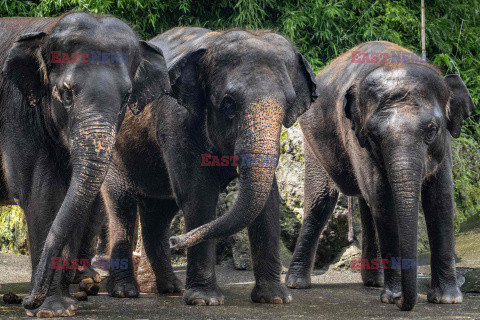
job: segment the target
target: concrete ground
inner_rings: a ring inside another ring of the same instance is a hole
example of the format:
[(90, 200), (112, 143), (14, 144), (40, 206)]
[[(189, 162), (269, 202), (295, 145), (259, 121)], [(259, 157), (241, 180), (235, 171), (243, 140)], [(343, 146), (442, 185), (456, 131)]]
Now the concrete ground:
[[(254, 285), (252, 272), (234, 270), (227, 266), (217, 266), (217, 275), (219, 284), (225, 294), (225, 305), (214, 307), (184, 305), (181, 294), (165, 295), (143, 294), (137, 299), (120, 299), (108, 297), (103, 287), (98, 297), (89, 297), (88, 302), (80, 302), (75, 319), (232, 319), (432, 319), (480, 319), (480, 295), (469, 293), (464, 295), (464, 303), (457, 305), (437, 305), (426, 302), (425, 286), (420, 285), (419, 301), (413, 312), (400, 312), (396, 306), (382, 304), (379, 298), (381, 289), (365, 288), (361, 283), (359, 273), (348, 271), (329, 271), (325, 273), (319, 270), (314, 271), (312, 290), (292, 290), (293, 303), (288, 305), (253, 304), (250, 300), (250, 292)], [(28, 283), (30, 276), (30, 263), (28, 257), (4, 254), (0, 254), (0, 295), (12, 291), (23, 297), (28, 293)], [(29, 318), (21, 305), (6, 305), (1, 299), (0, 304), (0, 319)], [(185, 267), (180, 266), (175, 269), (180, 279), (185, 280)]]

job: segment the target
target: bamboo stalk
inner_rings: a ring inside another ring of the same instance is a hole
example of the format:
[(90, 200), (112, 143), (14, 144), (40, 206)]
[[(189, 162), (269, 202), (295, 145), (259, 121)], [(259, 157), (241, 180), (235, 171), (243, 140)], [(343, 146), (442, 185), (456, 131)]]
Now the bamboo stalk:
[(425, 35), (425, 9), (424, 0), (421, 0), (421, 35), (422, 53), (422, 60), (425, 61), (426, 61), (426, 54)]

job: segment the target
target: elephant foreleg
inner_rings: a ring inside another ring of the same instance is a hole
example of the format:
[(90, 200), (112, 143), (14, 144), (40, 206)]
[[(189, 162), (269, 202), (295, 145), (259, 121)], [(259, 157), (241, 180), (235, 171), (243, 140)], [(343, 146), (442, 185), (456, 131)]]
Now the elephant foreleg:
[(139, 210), (142, 229), (143, 245), (148, 258), (156, 277), (156, 285), (159, 293), (169, 293), (180, 292), (183, 286), (180, 280), (176, 277), (171, 264), (171, 256), (168, 239), (169, 239), (169, 231), (171, 221), (178, 211), (178, 207), (175, 200), (167, 200), (141, 199), (139, 205)]
[(260, 214), (249, 227), (248, 230), (252, 255), (253, 266), (256, 283), (251, 295), (252, 301), (266, 303), (291, 303), (292, 297), (287, 288), (280, 281), (281, 265), (279, 252), (280, 230), (280, 214), (279, 205), (280, 199), (276, 179), (274, 179), (269, 197), (264, 208)]
[(463, 299), (462, 294), (457, 284), (456, 273), (454, 247), (454, 196), (451, 157), (449, 153), (434, 177), (433, 175), (424, 185), (422, 192), (422, 206), (424, 211), (431, 250), (431, 289), (427, 296), (429, 302), (438, 303), (461, 303)]
[[(5, 157), (5, 165), (11, 194), (18, 198), (19, 204), (24, 211), (27, 223), (32, 267), (32, 283), (35, 275), (49, 229), (64, 199), (66, 191), (66, 186), (56, 168), (52, 167), (53, 162), (49, 157), (42, 154), (37, 156), (38, 160), (29, 170), (20, 170), (13, 164), (22, 162), (15, 158), (17, 153), (10, 157), (10, 155)], [(53, 279), (45, 300), (38, 308), (26, 310), (29, 316), (47, 317), (73, 315), (78, 306), (78, 301), (69, 294), (68, 288), (69, 284), (63, 261), (70, 261), (77, 253), (71, 244), (76, 240), (74, 235), (70, 242), (70, 246), (62, 252), (61, 257), (55, 257), (57, 263), (51, 265), (55, 269)], [(78, 235), (82, 228), (74, 234)], [(23, 154), (18, 151), (18, 155)]]

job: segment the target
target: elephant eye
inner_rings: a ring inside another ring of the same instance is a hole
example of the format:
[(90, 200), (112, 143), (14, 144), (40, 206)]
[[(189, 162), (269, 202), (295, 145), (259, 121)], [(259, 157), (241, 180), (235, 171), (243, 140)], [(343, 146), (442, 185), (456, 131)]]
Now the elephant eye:
[(235, 116), (235, 102), (231, 97), (227, 96), (222, 101), (220, 109), (223, 115), (229, 120), (233, 120)]
[(428, 129), (426, 133), (425, 138), (426, 143), (430, 143), (434, 141), (437, 135), (438, 129), (438, 127), (434, 125), (431, 125)]
[(65, 108), (68, 109), (72, 106), (73, 100), (73, 94), (71, 90), (69, 89), (64, 89), (62, 93), (62, 101), (64, 105)]

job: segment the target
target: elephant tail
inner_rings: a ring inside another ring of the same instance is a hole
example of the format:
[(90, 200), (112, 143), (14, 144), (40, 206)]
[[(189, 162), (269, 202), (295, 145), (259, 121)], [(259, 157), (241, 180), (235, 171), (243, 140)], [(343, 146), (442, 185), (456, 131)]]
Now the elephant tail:
[(353, 227), (352, 208), (352, 197), (350, 196), (348, 196), (348, 241), (349, 243), (353, 243), (355, 240), (355, 235)]

